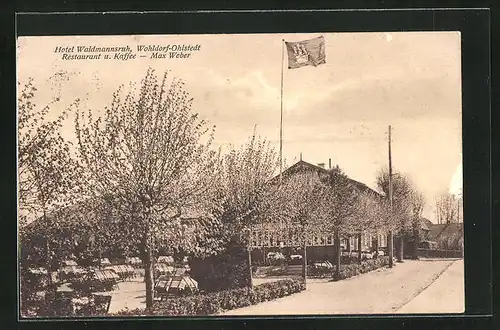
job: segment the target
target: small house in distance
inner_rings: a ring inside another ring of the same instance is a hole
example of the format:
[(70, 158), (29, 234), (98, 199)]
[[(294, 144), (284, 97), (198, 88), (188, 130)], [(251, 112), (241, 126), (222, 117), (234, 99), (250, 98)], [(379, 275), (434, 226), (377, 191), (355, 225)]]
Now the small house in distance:
[(461, 250), (463, 247), (463, 223), (451, 223), (447, 224), (433, 224), (431, 228), (430, 227), (429, 240), (437, 242), (438, 249), (453, 250)]

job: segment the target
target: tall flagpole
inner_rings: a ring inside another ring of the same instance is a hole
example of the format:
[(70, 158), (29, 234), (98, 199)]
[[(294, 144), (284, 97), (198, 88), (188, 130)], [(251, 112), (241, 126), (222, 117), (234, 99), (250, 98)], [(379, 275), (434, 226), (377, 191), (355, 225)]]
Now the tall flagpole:
[(281, 70), (281, 100), (280, 121), (280, 152), (279, 156), (280, 166), (280, 179), (281, 181), (283, 166), (283, 155), (282, 157), (283, 147), (283, 85), (284, 67), (283, 69), (284, 63), (284, 53), (285, 41), (286, 40), (282, 39), (282, 49)]

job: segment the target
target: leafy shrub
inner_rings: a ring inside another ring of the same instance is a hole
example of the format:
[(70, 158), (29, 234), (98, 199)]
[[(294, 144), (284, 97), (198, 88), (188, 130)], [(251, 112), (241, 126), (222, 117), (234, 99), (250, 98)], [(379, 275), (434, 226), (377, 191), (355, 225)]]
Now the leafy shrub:
[(125, 309), (113, 314), (110, 315), (113, 316), (146, 316), (151, 315), (153, 314), (144, 309), (138, 308), (133, 309), (129, 309), (126, 307)]
[(310, 277), (320, 278), (324, 278), (331, 277), (332, 273), (332, 269), (331, 268), (323, 267), (317, 267), (313, 265), (308, 265), (307, 275)]
[[(358, 257), (357, 253), (353, 253), (352, 255), (342, 255), (341, 258), (341, 264), (348, 264), (357, 263), (358, 261)], [(366, 259), (366, 256), (364, 255), (362, 255), (362, 260)]]
[(237, 242), (229, 242), (224, 251), (216, 255), (209, 256), (205, 258), (191, 258), (189, 263), (191, 269), (190, 276), (198, 282), (199, 289), (208, 292), (217, 292), (223, 290), (247, 287), (250, 283), (250, 274), (248, 264), (248, 253), (246, 247)]
[(35, 273), (31, 272), (25, 267), (20, 267), (20, 313), (22, 317), (29, 317), (52, 316), (62, 314), (57, 309), (57, 304), (61, 305), (61, 302), (56, 295), (56, 284), (49, 285), (48, 274)]
[[(247, 287), (221, 291), (206, 294), (202, 294), (186, 297), (169, 299), (164, 301), (155, 302), (151, 315), (167, 315), (171, 316), (180, 315), (207, 315), (216, 314), (224, 310), (229, 310), (248, 306), (262, 302), (279, 298), (295, 293), (299, 292), (305, 289), (305, 283), (301, 280), (292, 280), (288, 279), (279, 281), (261, 284), (253, 288)], [(149, 315), (146, 311), (139, 309), (133, 310), (125, 310), (113, 315), (126, 316)]]
[(288, 274), (288, 270), (286, 266), (275, 266), (271, 268), (270, 268), (267, 273), (268, 276), (279, 276), (286, 275)]
[(389, 257), (385, 256), (384, 257), (380, 257), (376, 259), (368, 260), (364, 261), (360, 264), (351, 264), (342, 266), (338, 274), (335, 270), (335, 265), (333, 271), (333, 280), (336, 281), (344, 279), (368, 272), (385, 266), (389, 264)]

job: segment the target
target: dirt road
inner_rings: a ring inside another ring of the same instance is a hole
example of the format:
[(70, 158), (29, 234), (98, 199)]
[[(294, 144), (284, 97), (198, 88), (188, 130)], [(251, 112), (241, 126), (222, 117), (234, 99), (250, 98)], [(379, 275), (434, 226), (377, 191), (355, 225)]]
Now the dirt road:
[[(447, 302), (450, 298), (464, 302), (463, 285), (463, 261), (447, 260), (405, 260), (404, 264), (396, 263), (396, 267), (381, 269), (355, 277), (337, 282), (315, 281), (309, 281), (307, 289), (303, 292), (265, 303), (225, 312), (220, 315), (263, 315), (338, 314), (377, 314), (400, 313), (432, 313), (437, 311), (444, 312), (452, 312), (456, 310), (456, 306), (451, 306)], [(444, 278), (439, 281), (435, 281), (452, 265)], [(415, 305), (409, 304), (413, 299), (419, 297)], [(449, 277), (454, 278), (454, 282), (447, 282)], [(425, 288), (431, 290), (431, 293), (424, 293)], [(433, 303), (425, 302), (432, 297)], [(450, 287), (453, 287), (453, 291), (449, 291)], [(462, 282), (462, 287), (458, 284)], [(434, 282), (435, 286), (431, 286)]]
[(465, 308), (465, 303), (464, 299), (465, 295), (464, 286), (464, 266), (463, 259), (455, 262), (434, 282), (427, 288), (408, 303), (397, 311), (399, 313), (439, 313), (445, 311), (449, 313), (463, 313)]

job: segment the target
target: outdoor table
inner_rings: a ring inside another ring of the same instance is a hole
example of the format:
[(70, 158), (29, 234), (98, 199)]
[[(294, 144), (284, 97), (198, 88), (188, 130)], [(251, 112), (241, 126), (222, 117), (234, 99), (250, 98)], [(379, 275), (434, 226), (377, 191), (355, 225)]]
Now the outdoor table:
[(127, 257), (126, 259), (126, 263), (128, 264), (137, 265), (142, 263), (141, 259), (138, 257)]
[(315, 266), (313, 267), (322, 268), (333, 268), (333, 265), (328, 261), (324, 261), (322, 262), (317, 262), (313, 264)]
[(125, 268), (132, 278), (133, 277), (136, 275), (134, 267), (133, 267), (130, 265), (124, 265)]
[(91, 274), (91, 280), (94, 280), (94, 286), (104, 286), (100, 288), (108, 289), (112, 289), (118, 286), (117, 279), (118, 281), (119, 277), (113, 270), (107, 269), (103, 269), (105, 270), (94, 270)]
[(111, 265), (111, 263), (108, 258), (103, 258), (100, 260), (100, 264), (103, 265)]
[(33, 274), (40, 275), (45, 275), (47, 274), (47, 270), (45, 268), (39, 267), (37, 268), (30, 268), (27, 270)]
[(121, 279), (128, 279), (134, 276), (135, 272), (133, 267), (129, 265), (112, 265), (114, 266), (109, 266), (104, 269), (107, 270), (111, 270), (115, 272), (120, 278)]
[(175, 268), (172, 266), (164, 264), (157, 264), (156, 267), (156, 271), (160, 273), (160, 275), (162, 275), (174, 272)]
[(62, 263), (63, 266), (77, 266), (77, 265), (76, 261), (72, 260), (63, 260)]
[(70, 266), (66, 266), (62, 267), (59, 271), (59, 279), (64, 280), (80, 276), (86, 273), (85, 269), (79, 266), (72, 265)]
[(162, 275), (155, 284), (155, 292), (160, 296), (160, 300), (163, 300), (166, 296), (170, 295), (174, 295), (178, 294), (183, 291), (189, 289), (192, 291), (198, 290), (198, 283), (193, 279), (189, 276), (185, 275)]
[(157, 262), (157, 263), (161, 263), (170, 264), (174, 263), (174, 260), (172, 256), (159, 256)]
[(119, 278), (119, 276), (113, 270), (109, 269), (106, 269), (102, 270), (98, 270), (94, 271), (95, 277), (100, 280), (111, 280), (109, 279), (115, 280)]
[(116, 268), (115, 272), (117, 272), (120, 276), (121, 277), (125, 279), (129, 279), (135, 277), (136, 274), (135, 271), (134, 267), (130, 265), (125, 264), (123, 265), (117, 265)]

